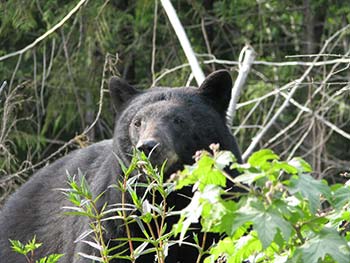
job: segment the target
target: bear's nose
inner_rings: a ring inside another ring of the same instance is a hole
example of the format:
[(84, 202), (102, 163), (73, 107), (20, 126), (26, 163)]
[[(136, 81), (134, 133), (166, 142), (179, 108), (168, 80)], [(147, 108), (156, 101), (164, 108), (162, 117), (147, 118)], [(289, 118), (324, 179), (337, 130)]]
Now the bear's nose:
[(153, 139), (149, 139), (147, 140), (139, 141), (136, 147), (139, 151), (143, 151), (148, 157), (153, 150), (159, 145), (159, 142)]

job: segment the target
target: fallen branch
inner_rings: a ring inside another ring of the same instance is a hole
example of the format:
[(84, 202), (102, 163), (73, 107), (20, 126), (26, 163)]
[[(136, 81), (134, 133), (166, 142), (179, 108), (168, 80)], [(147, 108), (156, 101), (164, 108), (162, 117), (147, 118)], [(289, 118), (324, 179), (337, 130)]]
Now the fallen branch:
[(228, 127), (231, 129), (232, 124), (236, 109), (237, 102), (239, 98), (240, 94), (240, 92), (245, 83), (253, 62), (256, 56), (256, 54), (254, 50), (251, 46), (247, 45), (241, 50), (239, 58), (239, 62), (243, 60), (242, 64), (241, 62), (239, 68), (239, 73), (237, 78), (232, 89), (231, 96), (231, 98), (228, 109), (226, 114), (227, 122)]

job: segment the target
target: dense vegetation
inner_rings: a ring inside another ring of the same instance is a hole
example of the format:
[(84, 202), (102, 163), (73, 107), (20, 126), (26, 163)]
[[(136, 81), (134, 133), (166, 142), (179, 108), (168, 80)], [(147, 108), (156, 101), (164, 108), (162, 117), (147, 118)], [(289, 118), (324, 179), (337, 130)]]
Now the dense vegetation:
[[(345, 262), (349, 255), (349, 236), (348, 227), (349, 215), (348, 207), (349, 193), (348, 184), (328, 186), (326, 182), (312, 180), (325, 178), (330, 183), (345, 182), (349, 170), (350, 148), (350, 86), (349, 82), (350, 46), (350, 8), (347, 1), (312, 0), (284, 1), (222, 0), (188, 1), (180, 0), (173, 3), (205, 73), (221, 68), (228, 68), (236, 78), (239, 68), (238, 57), (245, 44), (250, 44), (256, 51), (257, 57), (241, 96), (232, 130), (236, 135), (243, 152), (247, 149), (253, 139), (274, 116), (294, 88), (293, 97), (255, 148), (271, 148), (287, 162), (280, 162), (272, 152), (266, 151), (257, 158), (249, 159), (249, 167), (237, 167), (246, 172), (246, 177), (236, 179), (236, 183), (247, 183), (251, 190), (239, 203), (222, 201), (219, 211), (203, 223), (207, 230), (225, 232), (227, 236), (212, 252), (212, 261), (223, 254), (232, 261), (257, 256), (268, 262), (285, 262), (288, 258), (297, 262), (302, 257), (304, 262), (331, 261)], [(108, 78), (113, 75), (120, 75), (143, 90), (155, 85), (168, 86), (196, 85), (185, 57), (161, 4), (155, 0), (87, 1), (39, 0), (27, 1), (0, 1), (0, 204), (38, 168), (58, 158), (74, 148), (84, 147), (92, 142), (111, 137), (113, 124), (113, 110), (110, 105), (106, 86)], [(230, 216), (240, 215), (233, 225), (221, 224), (222, 229), (210, 229), (210, 223), (227, 212), (228, 205)], [(266, 217), (271, 231), (263, 232), (259, 224), (258, 214)], [(295, 156), (301, 156), (311, 164), (313, 172), (300, 160), (301, 168), (292, 161)], [(27, 248), (17, 242), (20, 252), (27, 254), (37, 246), (34, 241)], [(204, 218), (210, 204), (198, 203)], [(210, 163), (214, 155), (208, 153), (203, 157)], [(205, 190), (215, 192), (223, 184), (219, 180), (217, 187)], [(179, 232), (182, 236), (186, 228), (181, 225)], [(188, 222), (185, 213), (181, 224)], [(80, 7), (72, 13), (79, 1)], [(239, 249), (244, 240), (245, 249)], [(28, 46), (39, 39), (35, 45)]]
[[(69, 215), (89, 218), (90, 227), (79, 236), (77, 242), (83, 242), (100, 251), (95, 255), (79, 253), (81, 257), (99, 262), (107, 263), (116, 258), (129, 260), (134, 263), (142, 254), (152, 253), (157, 254), (156, 263), (164, 263), (170, 246), (180, 242), (184, 246), (190, 245), (199, 251), (197, 262), (212, 263), (217, 262), (240, 263), (245, 262), (256, 263), (260, 262), (289, 263), (307, 262), (312, 263), (349, 263), (350, 251), (349, 212), (350, 188), (349, 180), (346, 184), (336, 184), (329, 186), (326, 181), (316, 180), (310, 175), (311, 169), (310, 165), (300, 158), (293, 158), (289, 162), (281, 161), (277, 155), (270, 150), (261, 150), (251, 155), (245, 164), (237, 164), (232, 153), (227, 151), (219, 151), (219, 146), (212, 143), (210, 152), (204, 151), (196, 153), (196, 163), (179, 172), (169, 180), (165, 180), (163, 170), (153, 167), (143, 152), (135, 152), (129, 167), (123, 166), (124, 175), (120, 181), (111, 186), (124, 196), (131, 195), (132, 203), (107, 203), (99, 209), (98, 201), (106, 192), (94, 197), (82, 172), (70, 178), (67, 189), (62, 189), (72, 205), (64, 208)], [(116, 237), (121, 242), (108, 244), (102, 239), (104, 231), (103, 224), (106, 220), (122, 220), (127, 230), (138, 226), (142, 231), (142, 236)], [(193, 189), (194, 195), (187, 207), (181, 211), (168, 206), (166, 200), (173, 191), (189, 186)], [(12, 241), (12, 246), (16, 252), (27, 256), (27, 263), (34, 263), (35, 249), (41, 245), (36, 243), (35, 238), (25, 245), (17, 241)], [(194, 235), (194, 243), (189, 243), (189, 236), (193, 235), (191, 227), (200, 221), (204, 235)], [(221, 240), (215, 244), (208, 244), (208, 235), (213, 232), (222, 235)], [(53, 254), (46, 257), (38, 263), (55, 263), (61, 255)], [(233, 178), (223, 169), (228, 166), (239, 170), (242, 174)], [(139, 183), (131, 174), (146, 174), (147, 183)], [(171, 227), (167, 223), (170, 217), (178, 216), (180, 212), (180, 217), (175, 225)], [(145, 189), (145, 194), (140, 196), (136, 194), (137, 188)], [(227, 191), (228, 185), (233, 185), (236, 191)]]

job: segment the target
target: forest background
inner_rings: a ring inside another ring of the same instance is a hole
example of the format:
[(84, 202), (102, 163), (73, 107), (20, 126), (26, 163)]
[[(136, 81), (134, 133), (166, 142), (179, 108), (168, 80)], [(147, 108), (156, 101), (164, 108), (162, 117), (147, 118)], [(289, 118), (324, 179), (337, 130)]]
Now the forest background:
[[(0, 203), (37, 169), (72, 150), (112, 136), (114, 113), (109, 101), (107, 85), (110, 76), (119, 75), (142, 90), (153, 86), (171, 86), (196, 85), (183, 51), (160, 2), (147, 0), (89, 1), (36, 0), (30, 1), (0, 1)], [(287, 1), (249, 0), (191, 1), (180, 0), (172, 2), (183, 25), (205, 75), (221, 67), (230, 70), (234, 80), (240, 67), (239, 56), (242, 49), (248, 43), (256, 51), (256, 58), (240, 97), (232, 128), (243, 153), (260, 132), (265, 131), (255, 148), (271, 148), (284, 159), (300, 156), (307, 160), (314, 169), (314, 178), (325, 178), (332, 183), (342, 181), (350, 166), (350, 6), (348, 1), (310, 0)]]

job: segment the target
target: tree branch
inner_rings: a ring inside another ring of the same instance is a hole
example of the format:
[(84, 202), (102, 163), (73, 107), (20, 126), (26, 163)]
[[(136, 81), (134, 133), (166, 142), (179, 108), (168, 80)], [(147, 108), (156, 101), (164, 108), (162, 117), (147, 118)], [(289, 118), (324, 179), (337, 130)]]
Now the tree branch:
[[(294, 82), (295, 84), (287, 96), (285, 100), (281, 106), (274, 115), (268, 122), (264, 128), (254, 137), (251, 143), (242, 156), (243, 160), (246, 160), (250, 155), (253, 151), (262, 138), (277, 119), (279, 116), (288, 105), (294, 94), (299, 87), (300, 85), (309, 74), (317, 61), (325, 51), (327, 47), (332, 40), (350, 28), (350, 25), (347, 25), (347, 26), (341, 29), (334, 34), (328, 39), (325, 42), (320, 52), (320, 55), (315, 57), (312, 63), (307, 69), (301, 77)], [(333, 129), (336, 127), (332, 127)]]
[(22, 49), (6, 55), (1, 57), (0, 56), (0, 61), (2, 61), (14, 56), (19, 55), (20, 55), (36, 46), (36, 45), (42, 41), (47, 37), (54, 32), (59, 28), (64, 25), (65, 22), (75, 13), (76, 13), (83, 4), (89, 0), (81, 0), (62, 20), (44, 34), (39, 37), (33, 42), (27, 46)]
[[(249, 71), (250, 73), (251, 66), (255, 58), (256, 54), (254, 50), (251, 46), (247, 45), (241, 50), (239, 58), (239, 61), (243, 61), (240, 65), (239, 73), (237, 78), (232, 89), (231, 96), (231, 98), (228, 109), (226, 114), (227, 122), (228, 127), (231, 128), (231, 127), (235, 113), (237, 102), (239, 98), (240, 94), (240, 92), (246, 81)], [(243, 58), (244, 55), (244, 60)]]
[(192, 70), (194, 76), (198, 85), (198, 86), (204, 81), (205, 77), (203, 72), (195, 55), (187, 36), (173, 6), (169, 0), (161, 0), (161, 3), (170, 21), (182, 47)]

